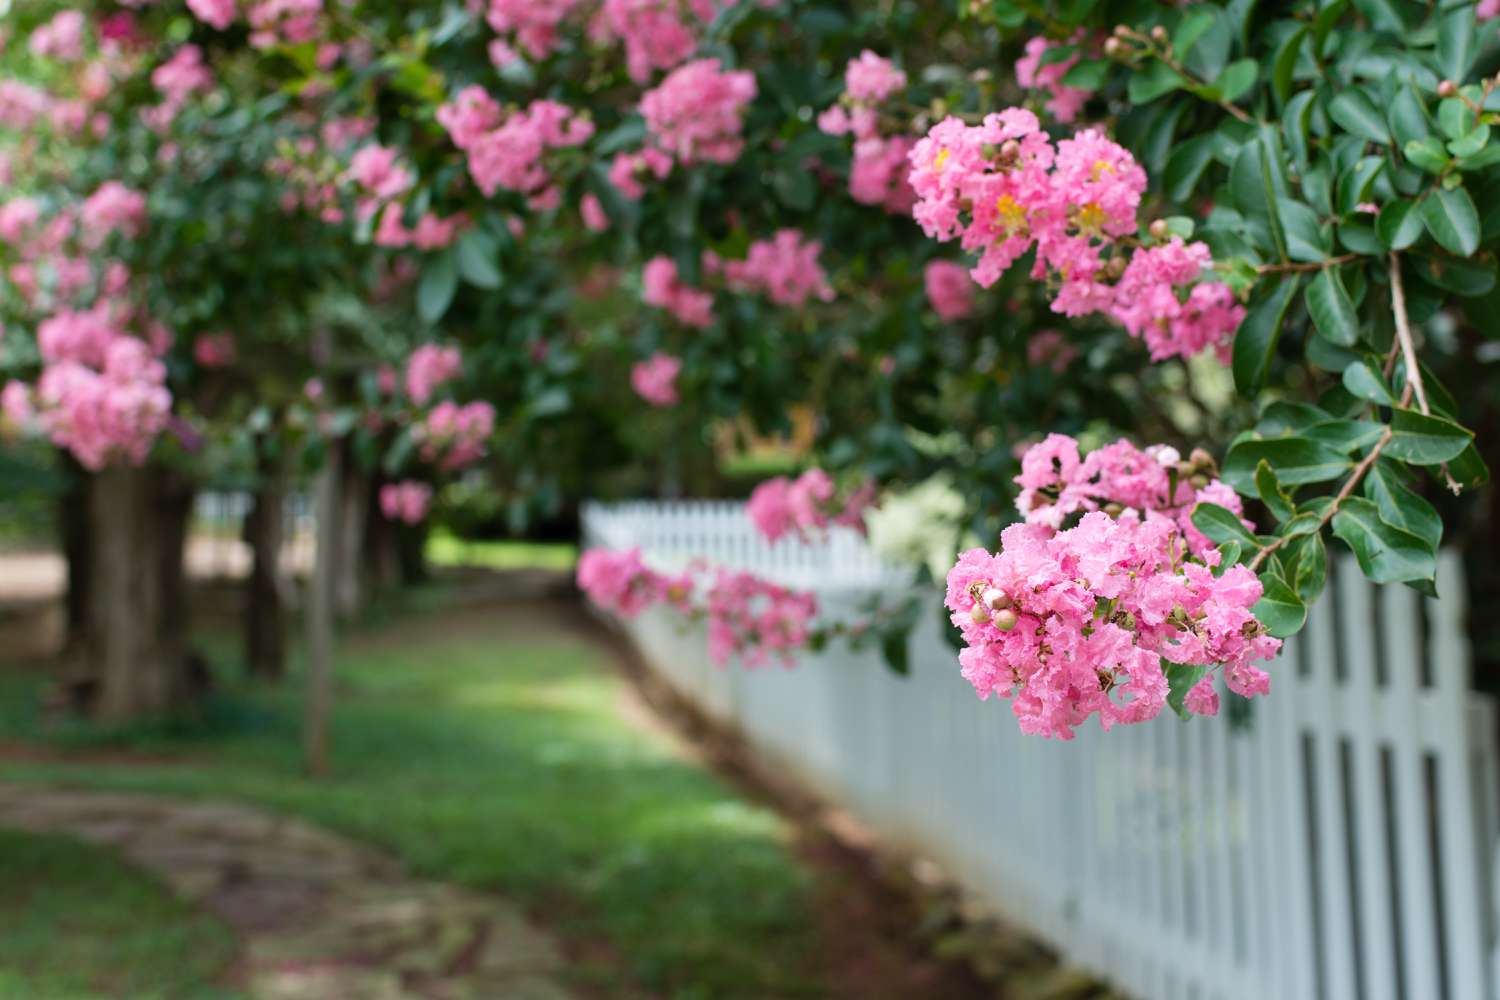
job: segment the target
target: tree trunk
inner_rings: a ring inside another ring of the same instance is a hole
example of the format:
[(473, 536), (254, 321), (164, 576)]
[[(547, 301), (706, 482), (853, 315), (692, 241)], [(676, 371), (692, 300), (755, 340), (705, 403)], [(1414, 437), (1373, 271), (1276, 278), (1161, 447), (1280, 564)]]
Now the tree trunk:
[(192, 503), (192, 489), (172, 474), (157, 468), (110, 467), (95, 475), (89, 493), (89, 578), (85, 659), (86, 701), (96, 721), (115, 725), (165, 713), (186, 706), (199, 691), (189, 671), (186, 644), (187, 614), (182, 550)]
[(246, 594), (245, 639), (246, 668), (252, 677), (273, 681), (283, 679), (287, 668), (287, 618), (286, 583), (281, 568), (286, 502), (286, 466), (279, 454), (266, 454), (264, 441), (259, 462), (259, 481), (245, 525), (245, 539), (251, 551), (252, 559)]
[(339, 489), (337, 497), (337, 514), (332, 520), (333, 545), (334, 609), (338, 618), (347, 620), (357, 615), (364, 605), (364, 568), (366, 557), (364, 549), (364, 531), (367, 506), (366, 489), (367, 477), (356, 468), (350, 443), (346, 441), (339, 446)]
[(347, 485), (341, 474), (345, 459), (340, 447), (329, 448), (327, 462), (317, 481), (316, 498), (316, 553), (313, 569), (309, 579), (306, 618), (308, 649), (307, 686), (304, 704), (303, 733), (304, 767), (309, 774), (322, 775), (328, 771), (328, 727), (332, 696), (334, 599), (337, 582), (335, 575), (342, 533), (338, 520), (343, 507), (341, 495)]
[(380, 508), (379, 497), (382, 480), (378, 477), (370, 477), (367, 483), (363, 549), (365, 557), (364, 572), (369, 593), (392, 589), (401, 582), (398, 543), (402, 527), (386, 518)]
[(412, 586), (425, 582), (429, 576), (425, 556), (425, 552), (429, 531), (429, 523), (425, 520), (416, 525), (398, 527), (396, 537), (401, 583), (406, 586)]
[(65, 458), (68, 485), (60, 500), (58, 511), (58, 525), (61, 547), (67, 566), (65, 601), (66, 616), (64, 650), (72, 654), (78, 654), (87, 643), (90, 581), (90, 493), (92, 478), (82, 467), (69, 458)]

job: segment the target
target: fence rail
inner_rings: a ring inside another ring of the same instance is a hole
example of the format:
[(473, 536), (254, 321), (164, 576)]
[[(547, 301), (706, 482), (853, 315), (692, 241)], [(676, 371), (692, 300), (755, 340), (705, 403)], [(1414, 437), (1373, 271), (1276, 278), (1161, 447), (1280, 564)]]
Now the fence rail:
[[(759, 752), (847, 806), (888, 837), (935, 857), (964, 884), (1079, 963), (1145, 1000), (1496, 1000), (1495, 848), (1500, 831), (1495, 703), (1472, 691), (1459, 562), (1449, 553), (1440, 561), (1438, 601), (1403, 587), (1373, 587), (1352, 567), (1334, 566), (1329, 591), (1272, 669), (1272, 695), (1254, 703), (1247, 718), (1164, 720), (1103, 734), (1091, 728), (1069, 744), (1021, 736), (1004, 703), (980, 703), (962, 680), (935, 605), (911, 639), (911, 674), (902, 678), (885, 670), (877, 655), (833, 647), (789, 669), (717, 670), (707, 662), (704, 634), (656, 611), (624, 624), (654, 668), (707, 711), (741, 730)], [(852, 590), (907, 586), (910, 576), (880, 561), (855, 535), (834, 536), (827, 545), (771, 547), (753, 537), (739, 505), (679, 503), (591, 506), (584, 511), (585, 544), (641, 548), (648, 561), (671, 565), (701, 555), (817, 591), (835, 615)]]

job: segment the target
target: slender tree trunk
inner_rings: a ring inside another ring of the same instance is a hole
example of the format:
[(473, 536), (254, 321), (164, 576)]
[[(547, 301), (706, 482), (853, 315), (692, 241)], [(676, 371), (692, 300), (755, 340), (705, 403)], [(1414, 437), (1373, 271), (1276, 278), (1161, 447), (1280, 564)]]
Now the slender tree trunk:
[(316, 499), (316, 557), (309, 581), (306, 617), (308, 651), (307, 686), (304, 706), (303, 735), (304, 767), (309, 774), (322, 775), (328, 771), (328, 724), (331, 711), (334, 633), (334, 603), (337, 580), (335, 575), (342, 533), (338, 521), (342, 509), (341, 494), (345, 485), (342, 474), (345, 457), (340, 447), (330, 447), (325, 467), (318, 477)]
[(92, 716), (102, 723), (117, 724), (162, 714), (185, 706), (196, 692), (187, 664), (185, 586), (181, 558), (192, 501), (191, 488), (160, 468), (108, 467), (95, 476), (89, 492), (89, 574), (85, 668)]
[(380, 509), (379, 496), (382, 480), (376, 475), (367, 480), (364, 532), (365, 577), (368, 591), (373, 593), (393, 588), (401, 582), (398, 543), (403, 526), (388, 520)]
[(406, 586), (413, 586), (426, 581), (429, 576), (425, 555), (425, 550), (429, 532), (428, 522), (424, 521), (416, 525), (398, 527), (396, 534), (396, 554), (399, 562), (400, 582)]
[(90, 605), (90, 493), (93, 478), (72, 459), (66, 458), (68, 485), (60, 500), (58, 514), (60, 543), (67, 566), (65, 601), (66, 616), (64, 650), (76, 654), (85, 646), (89, 632), (88, 613)]
[(337, 515), (329, 520), (334, 530), (334, 606), (337, 617), (347, 620), (357, 615), (363, 606), (365, 595), (365, 520), (367, 509), (366, 485), (367, 477), (356, 468), (348, 441), (339, 445), (339, 486)]
[(264, 441), (259, 462), (259, 481), (245, 526), (246, 541), (252, 553), (252, 563), (247, 584), (245, 626), (245, 653), (247, 670), (252, 676), (266, 680), (279, 680), (285, 676), (287, 665), (287, 628), (286, 583), (281, 567), (286, 501), (286, 465), (279, 454), (267, 454)]

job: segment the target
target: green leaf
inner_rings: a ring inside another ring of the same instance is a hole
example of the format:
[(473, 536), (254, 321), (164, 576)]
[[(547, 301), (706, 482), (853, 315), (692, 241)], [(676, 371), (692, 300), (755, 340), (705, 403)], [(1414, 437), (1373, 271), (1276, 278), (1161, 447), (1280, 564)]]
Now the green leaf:
[(1308, 26), (1304, 24), (1288, 35), (1276, 52), (1273, 61), (1272, 83), (1277, 99), (1285, 103), (1290, 97), (1293, 83), (1293, 76), (1302, 44), (1308, 34)]
[(1468, 489), (1481, 486), (1489, 480), (1489, 470), (1475, 447), (1472, 445), (1447, 465), (1449, 475), (1463, 488)]
[(1396, 399), (1388, 385), (1379, 367), (1370, 358), (1361, 358), (1347, 366), (1342, 373), (1342, 383), (1349, 392), (1356, 397), (1381, 406), (1390, 407), (1396, 405)]
[(1293, 585), (1298, 594), (1306, 604), (1311, 604), (1322, 592), (1326, 583), (1327, 571), (1327, 559), (1326, 548), (1321, 533), (1307, 534), (1294, 543), (1297, 560)]
[(910, 673), (908, 631), (905, 627), (886, 630), (881, 636), (881, 652), (887, 668), (894, 674), (905, 676)]
[(1216, 18), (1213, 11), (1201, 8), (1193, 9), (1189, 8), (1185, 12), (1172, 36), (1172, 48), (1179, 61), (1185, 58), (1199, 39), (1214, 23)]
[(1390, 134), (1384, 118), (1363, 91), (1355, 89), (1344, 89), (1329, 103), (1328, 114), (1336, 123), (1350, 133), (1375, 143), (1390, 145)]
[(1222, 506), (1210, 503), (1199, 503), (1191, 511), (1191, 520), (1195, 527), (1213, 542), (1220, 544), (1231, 542), (1239, 543), (1243, 548), (1259, 550), (1260, 546), (1256, 538), (1243, 524), (1237, 515)]
[(496, 263), (498, 249), (492, 237), (479, 228), (468, 230), (456, 245), (456, 256), (458, 272), (468, 283), (476, 287), (489, 290), (498, 289), (502, 283), (502, 275)]
[(1213, 158), (1215, 141), (1213, 136), (1204, 135), (1192, 138), (1176, 146), (1168, 160), (1163, 178), (1164, 190), (1167, 198), (1175, 202), (1184, 202), (1189, 198), (1206, 168)]
[(1277, 277), (1277, 282), (1260, 302), (1252, 307), (1246, 319), (1236, 334), (1233, 344), (1232, 370), (1237, 391), (1246, 396), (1254, 396), (1263, 385), (1277, 342), (1285, 315), (1300, 285), (1301, 275)]
[(1433, 135), (1419, 141), (1408, 142), (1403, 148), (1404, 155), (1410, 162), (1428, 173), (1439, 174), (1446, 170), (1450, 159), (1442, 142)]
[(1187, 712), (1184, 704), (1187, 693), (1207, 675), (1208, 667), (1201, 665), (1192, 665), (1164, 662), (1166, 676), (1169, 686), (1167, 703), (1180, 718), (1185, 720), (1191, 718), (1191, 713)]
[(1352, 347), (1359, 341), (1359, 324), (1354, 305), (1343, 282), (1339, 269), (1335, 267), (1322, 268), (1304, 293), (1306, 305), (1319, 334), (1339, 346)]
[(1393, 134), (1397, 142), (1404, 148), (1408, 143), (1420, 141), (1429, 137), (1431, 132), (1425, 107), (1415, 93), (1409, 82), (1399, 88), (1388, 109), (1388, 116)]
[(1466, 169), (1473, 169), (1469, 165), (1477, 155), (1488, 147), (1491, 133), (1490, 124), (1480, 124), (1477, 128), (1460, 138), (1448, 142), (1447, 148), (1451, 155), (1460, 161), (1460, 166)]
[(1443, 526), (1441, 518), (1431, 504), (1406, 486), (1401, 468), (1393, 462), (1382, 458), (1369, 470), (1363, 484), (1363, 493), (1377, 504), (1382, 520), (1419, 537), (1435, 548), (1440, 544)]
[(1421, 203), (1422, 218), (1427, 228), (1439, 245), (1450, 252), (1463, 257), (1471, 256), (1478, 249), (1480, 230), (1479, 217), (1472, 201), (1462, 186), (1451, 190), (1439, 188), (1430, 193)]
[(1361, 452), (1373, 445), (1384, 434), (1385, 426), (1374, 420), (1331, 420), (1306, 429), (1304, 436), (1343, 453)]
[(1271, 465), (1283, 485), (1294, 486), (1333, 480), (1350, 470), (1354, 464), (1348, 456), (1315, 441), (1300, 436), (1268, 439), (1241, 439), (1231, 446), (1226, 455), (1221, 473), (1223, 480), (1243, 496), (1257, 496), (1254, 478), (1256, 468), (1263, 459)]
[(1127, 89), (1129, 102), (1137, 105), (1151, 102), (1172, 91), (1182, 88), (1188, 81), (1180, 73), (1161, 61), (1153, 59), (1142, 69), (1138, 70), (1131, 75)]
[(1385, 449), (1385, 454), (1417, 465), (1436, 465), (1455, 459), (1469, 446), (1473, 439), (1473, 433), (1450, 420), (1434, 415), (1426, 415), (1414, 410), (1397, 408), (1393, 411), (1391, 425), (1392, 437)]
[(1111, 60), (1084, 60), (1077, 63), (1068, 70), (1061, 81), (1063, 85), (1085, 90), (1096, 91), (1102, 88), (1113, 65)]
[(1424, 227), (1421, 214), (1417, 209), (1417, 204), (1409, 199), (1393, 199), (1383, 206), (1377, 218), (1376, 231), (1382, 243), (1393, 250), (1402, 250), (1412, 245), (1422, 234)]
[(1269, 462), (1263, 459), (1256, 465), (1255, 480), (1258, 496), (1278, 522), (1287, 521), (1295, 515), (1295, 507), (1291, 498), (1281, 487), (1274, 471)]
[(1359, 204), (1366, 202), (1369, 191), (1376, 178), (1385, 167), (1387, 161), (1385, 157), (1370, 156), (1361, 159), (1346, 169), (1339, 178), (1338, 189), (1339, 213), (1346, 214), (1357, 212)]
[(1421, 279), (1435, 286), (1467, 298), (1483, 296), (1493, 289), (1497, 284), (1496, 262), (1493, 258), (1477, 256), (1469, 258), (1416, 254), (1406, 258)]
[(1306, 622), (1307, 608), (1296, 592), (1277, 575), (1264, 571), (1260, 576), (1264, 594), (1251, 610), (1254, 615), (1273, 637), (1284, 639), (1296, 634)]
[(1462, 84), (1472, 62), (1474, 45), (1479, 35), (1475, 20), (1474, 4), (1467, 2), (1455, 4), (1450, 3), (1438, 16), (1438, 56), (1439, 64), (1445, 77), (1456, 84)]
[(420, 319), (429, 324), (435, 323), (445, 315), (456, 293), (458, 278), (454, 252), (451, 248), (432, 257), (425, 266), (417, 289), (417, 306)]
[(1277, 198), (1276, 203), (1284, 230), (1287, 252), (1293, 260), (1312, 263), (1319, 262), (1327, 258), (1331, 251), (1331, 240), (1329, 232), (1321, 223), (1313, 209), (1301, 202), (1290, 198)]
[(1442, 100), (1439, 105), (1438, 121), (1443, 132), (1451, 139), (1457, 139), (1467, 134), (1474, 126), (1474, 118), (1468, 107), (1461, 98), (1453, 97)]
[(1332, 520), (1333, 533), (1346, 543), (1354, 553), (1363, 573), (1375, 583), (1396, 583), (1433, 579), (1436, 571), (1435, 550), (1425, 540), (1407, 531), (1389, 524), (1381, 519), (1378, 507), (1372, 500), (1352, 495), (1344, 500)]
[(1309, 149), (1307, 139), (1311, 118), (1311, 113), (1315, 92), (1311, 90), (1305, 90), (1296, 94), (1288, 101), (1283, 113), (1283, 129), (1288, 147), (1291, 151), (1300, 170), (1305, 171), (1309, 157)]
[(1247, 58), (1232, 62), (1213, 83), (1212, 87), (1225, 102), (1234, 102), (1250, 90), (1256, 82), (1258, 71), (1258, 65), (1255, 59)]

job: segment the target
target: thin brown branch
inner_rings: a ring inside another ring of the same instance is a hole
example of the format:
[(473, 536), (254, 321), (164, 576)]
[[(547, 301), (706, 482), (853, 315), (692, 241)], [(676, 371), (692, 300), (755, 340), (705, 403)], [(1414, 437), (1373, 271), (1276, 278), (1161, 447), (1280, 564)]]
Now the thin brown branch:
[(1399, 255), (1393, 251), (1389, 256), (1392, 305), (1397, 335), (1406, 367), (1407, 383), (1414, 388), (1418, 405), (1424, 416), (1430, 413), (1409, 322), (1400, 267)]
[(1315, 272), (1354, 261), (1361, 258), (1360, 254), (1348, 253), (1316, 262), (1282, 262), (1259, 265), (1255, 267), (1257, 274), (1299, 272)]

